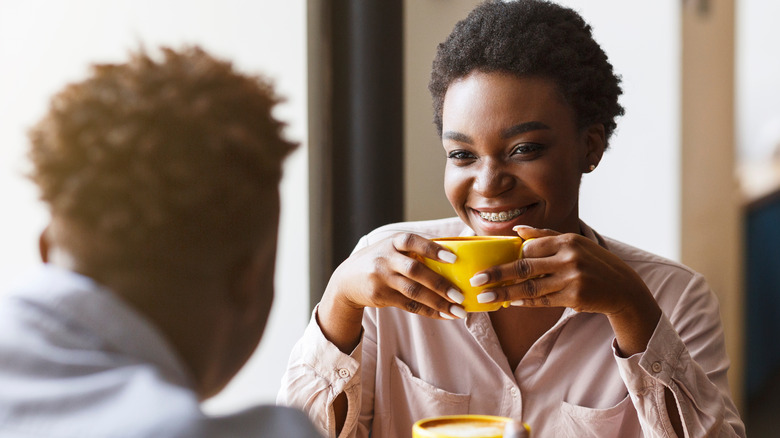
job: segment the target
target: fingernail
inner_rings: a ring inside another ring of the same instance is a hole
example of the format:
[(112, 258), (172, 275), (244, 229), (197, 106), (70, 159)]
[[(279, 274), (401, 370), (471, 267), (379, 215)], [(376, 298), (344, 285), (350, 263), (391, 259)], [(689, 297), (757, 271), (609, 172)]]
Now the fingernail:
[(521, 249), (523, 256), (525, 255), (524, 253), (527, 248), (528, 245), (532, 243), (529, 243), (535, 239), (527, 239), (529, 240), (525, 240), (522, 244)]
[(526, 225), (517, 225), (512, 228), (514, 230), (512, 231), (517, 231), (521, 229), (529, 229), (534, 228)]
[(439, 312), (440, 316), (444, 318), (449, 320), (453, 320), (454, 318), (454, 317), (448, 314), (443, 312)]
[(511, 306), (522, 306), (525, 304), (524, 300), (520, 299), (522, 300), (515, 300), (510, 302)]
[(497, 297), (496, 293), (492, 292), (483, 292), (485, 293), (478, 294), (477, 297), (477, 301), (480, 303), (489, 303), (494, 301)]
[(465, 299), (464, 295), (458, 291), (454, 289), (450, 288), (447, 293), (447, 296), (454, 301), (459, 304), (462, 304)]
[(456, 305), (452, 305), (450, 308), (450, 312), (454, 315), (459, 318), (465, 318), (467, 314), (465, 310), (463, 308)]
[(472, 286), (477, 287), (475, 286), (480, 286), (484, 284), (488, 281), (488, 275), (484, 273), (481, 273), (476, 275), (469, 280), (471, 285)]
[(453, 253), (448, 251), (442, 250), (440, 250), (437, 254), (438, 258), (442, 261), (448, 263), (453, 263), (457, 260), (457, 256)]

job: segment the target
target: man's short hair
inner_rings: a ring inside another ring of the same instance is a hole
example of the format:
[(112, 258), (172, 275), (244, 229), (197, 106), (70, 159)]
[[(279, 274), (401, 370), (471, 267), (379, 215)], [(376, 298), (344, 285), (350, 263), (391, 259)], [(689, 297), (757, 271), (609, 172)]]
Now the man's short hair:
[(178, 265), (230, 263), (230, 258), (246, 256), (267, 233), (276, 233), (278, 210), (278, 184), (281, 177), (283, 159), (298, 145), (282, 139), (284, 124), (272, 117), (272, 109), (279, 101), (266, 78), (238, 73), (229, 62), (215, 59), (199, 47), (187, 47), (179, 51), (163, 47), (158, 60), (142, 49), (131, 54), (127, 63), (94, 65), (87, 80), (69, 85), (52, 99), (47, 115), (30, 130), (32, 170), (30, 176), (38, 187), (54, 218), (65, 222), (75, 237), (57, 235), (57, 240), (79, 261), (96, 270), (121, 265), (168, 263)]

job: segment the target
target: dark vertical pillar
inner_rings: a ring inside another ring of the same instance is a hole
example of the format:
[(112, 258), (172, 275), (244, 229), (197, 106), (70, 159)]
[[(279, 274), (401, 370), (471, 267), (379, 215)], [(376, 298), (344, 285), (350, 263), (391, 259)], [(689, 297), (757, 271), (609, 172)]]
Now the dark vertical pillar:
[(334, 267), (350, 254), (359, 237), (377, 226), (403, 218), (403, 117), (402, 0), (337, 0), (333, 16), (333, 85), (332, 118), (334, 127), (333, 146), (334, 207), (333, 212), (334, 234)]
[[(310, 113), (310, 118), (329, 120), (328, 127), (321, 127), (317, 141), (321, 148), (309, 154), (313, 178), (311, 196), (318, 198), (312, 202), (312, 302), (317, 303), (330, 274), (350, 253), (360, 237), (379, 225), (403, 220), (403, 0), (326, 0), (318, 3), (322, 16), (309, 19), (320, 20), (321, 32), (313, 38), (322, 37), (327, 42), (309, 40), (309, 50), (323, 50), (313, 55), (320, 60), (314, 64), (327, 71), (312, 71), (311, 52), (309, 74), (319, 76), (321, 80), (308, 83), (321, 85), (329, 89), (324, 93), (319, 89), (320, 102)], [(324, 270), (313, 264), (326, 264)], [(316, 107), (326, 114), (315, 114)]]

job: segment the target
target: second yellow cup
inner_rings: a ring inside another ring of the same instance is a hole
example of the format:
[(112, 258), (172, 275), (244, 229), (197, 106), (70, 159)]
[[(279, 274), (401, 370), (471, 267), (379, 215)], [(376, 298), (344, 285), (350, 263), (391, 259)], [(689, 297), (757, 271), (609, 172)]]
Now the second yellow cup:
[(507, 236), (468, 236), (464, 237), (444, 237), (431, 240), (448, 249), (457, 256), (456, 262), (451, 264), (423, 257), (423, 262), (433, 270), (451, 281), (463, 294), (465, 299), (462, 304), (466, 312), (484, 312), (495, 311), (502, 307), (507, 307), (509, 302), (478, 303), (476, 296), (480, 291), (496, 284), (490, 284), (477, 287), (472, 287), (469, 280), (478, 272), (494, 266), (512, 262), (521, 258), (524, 240), (519, 237)]

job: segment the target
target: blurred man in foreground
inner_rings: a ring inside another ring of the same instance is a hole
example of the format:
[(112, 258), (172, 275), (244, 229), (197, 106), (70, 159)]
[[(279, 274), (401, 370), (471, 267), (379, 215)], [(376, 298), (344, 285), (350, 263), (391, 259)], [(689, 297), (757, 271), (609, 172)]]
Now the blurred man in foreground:
[(305, 415), (288, 408), (266, 406), (215, 419), (200, 410), (200, 402), (220, 392), (246, 362), (261, 338), (272, 303), (279, 208), (278, 188), (284, 158), (297, 146), (282, 139), (283, 124), (270, 115), (277, 100), (267, 80), (237, 73), (230, 63), (214, 59), (196, 46), (178, 51), (162, 48), (159, 60), (141, 50), (122, 65), (95, 65), (88, 80), (68, 86), (53, 98), (48, 114), (30, 131), (32, 176), (51, 212), (51, 223), (41, 237), (41, 255), (46, 264), (4, 295), (0, 307), (0, 437), (318, 437)]

